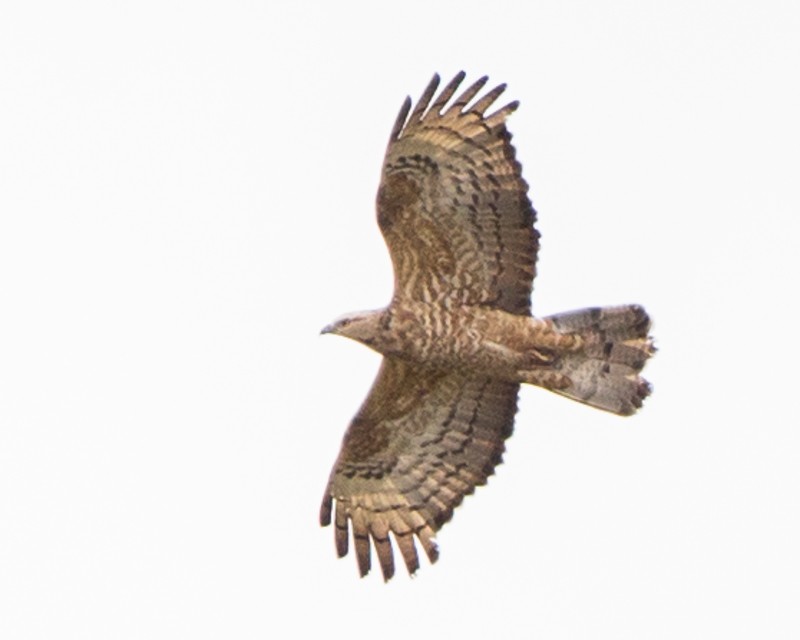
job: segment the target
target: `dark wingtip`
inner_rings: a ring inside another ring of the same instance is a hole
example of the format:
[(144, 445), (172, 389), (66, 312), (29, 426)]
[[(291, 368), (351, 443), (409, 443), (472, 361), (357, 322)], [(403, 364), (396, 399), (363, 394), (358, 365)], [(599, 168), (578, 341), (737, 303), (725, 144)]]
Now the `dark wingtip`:
[(391, 141), (397, 140), (405, 124), (412, 105), (412, 100), (410, 96), (407, 96), (402, 105), (392, 129), (390, 136)]
[(360, 533), (356, 531), (354, 525), (353, 538), (357, 562), (360, 577), (364, 577), (371, 571), (371, 556), (369, 535), (365, 532)]
[(320, 525), (324, 527), (330, 525), (331, 521), (332, 509), (332, 504), (333, 500), (331, 494), (326, 494), (323, 499), (321, 505), (319, 517)]
[(420, 121), (425, 113), (440, 83), (440, 77), (438, 73), (434, 73), (433, 77), (426, 87), (408, 119), (408, 125), (412, 126)]

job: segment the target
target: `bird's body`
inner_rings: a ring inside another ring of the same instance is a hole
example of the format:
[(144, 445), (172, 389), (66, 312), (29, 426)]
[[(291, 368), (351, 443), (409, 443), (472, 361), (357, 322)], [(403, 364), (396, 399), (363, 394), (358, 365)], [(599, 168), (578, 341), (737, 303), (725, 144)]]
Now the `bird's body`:
[(556, 353), (573, 351), (584, 342), (579, 334), (559, 332), (551, 322), (532, 317), (511, 314), (502, 310), (463, 306), (453, 308), (426, 302), (394, 303), (386, 309), (360, 314), (358, 320), (363, 326), (358, 329), (352, 326), (338, 329), (341, 334), (347, 331), (357, 339), (386, 356), (398, 357), (420, 365), (484, 373), (490, 372), (497, 377), (513, 382), (525, 382), (517, 372), (549, 364)]
[(484, 112), (503, 91), (503, 84), (468, 106), (486, 82), (484, 77), (469, 87), (445, 109), (465, 75), (459, 73), (431, 103), (439, 81), (436, 75), (409, 116), (411, 102), (407, 99), (392, 131), (377, 201), (378, 221), (390, 251), (395, 273), (395, 290), (391, 303), (382, 310), (349, 314), (323, 330), (358, 340), (385, 356), (371, 392), (347, 431), (323, 501), (320, 522), (330, 524), (335, 501), (336, 544), (339, 555), (346, 555), (351, 528), (362, 576), (370, 569), (370, 539), (376, 549), (385, 580), (394, 573), (390, 531), (410, 573), (419, 568), (414, 539), (419, 540), (432, 562), (438, 556), (433, 536), (463, 498), (492, 473), (512, 430), (519, 384), (534, 384), (594, 407), (622, 415), (632, 415), (649, 392), (649, 384), (638, 375), (653, 350), (647, 313), (637, 305), (585, 309), (537, 319), (529, 313), (539, 235), (533, 227), (535, 216), (504, 120), (518, 106), (514, 102), (485, 117)]

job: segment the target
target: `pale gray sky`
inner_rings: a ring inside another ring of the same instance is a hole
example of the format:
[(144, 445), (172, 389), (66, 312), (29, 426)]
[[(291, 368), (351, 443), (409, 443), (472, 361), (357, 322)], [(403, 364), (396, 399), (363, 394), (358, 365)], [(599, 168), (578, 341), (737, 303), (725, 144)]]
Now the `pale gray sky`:
[[(800, 11), (794, 2), (629, 2), (611, 2), (206, 3), (3, 3), (0, 15), (0, 638), (114, 638), (415, 637), (586, 639), (797, 638), (800, 594), (800, 454), (795, 389), (800, 143)], [(435, 70), (447, 79), (459, 70), (508, 84), (507, 98), (522, 101), (510, 124), (543, 233), (533, 307), (540, 315), (590, 305), (640, 302), (650, 310), (660, 351), (646, 370), (656, 389), (641, 414), (629, 420), (606, 415), (533, 388), (523, 389), (515, 432), (497, 476), (464, 503), (440, 534), (441, 560), (410, 581), (402, 571), (386, 586), (377, 573), (359, 581), (354, 558), (335, 560), (332, 530), (317, 527), (318, 504), (345, 428), (370, 386), (380, 358), (353, 342), (318, 335), (319, 329), (344, 311), (383, 306), (391, 294), (391, 266), (373, 216), (384, 143), (405, 95), (418, 96)]]

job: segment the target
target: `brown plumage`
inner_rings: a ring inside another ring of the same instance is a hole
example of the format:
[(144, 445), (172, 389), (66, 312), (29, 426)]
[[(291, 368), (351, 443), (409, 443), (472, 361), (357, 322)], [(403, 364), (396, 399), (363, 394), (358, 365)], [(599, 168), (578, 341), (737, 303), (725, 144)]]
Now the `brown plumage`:
[(347, 315), (323, 330), (355, 339), (384, 354), (382, 366), (368, 397), (348, 428), (323, 499), (320, 517), (322, 526), (334, 520), (337, 555), (348, 553), (351, 532), (361, 576), (370, 571), (372, 544), (386, 581), (395, 573), (391, 536), (411, 574), (419, 568), (415, 537), (432, 563), (438, 556), (434, 535), (466, 495), (485, 482), (501, 459), (505, 439), (511, 435), (520, 383), (534, 384), (598, 408), (622, 415), (632, 414), (651, 390), (639, 373), (653, 350), (647, 313), (637, 305), (578, 310), (538, 320), (529, 314), (539, 235), (533, 227), (535, 216), (504, 120), (519, 106), (515, 101), (488, 115), (484, 115), (506, 87), (501, 84), (471, 104), (488, 79), (484, 76), (452, 100), (465, 76), (462, 71), (434, 98), (440, 79), (435, 75), (412, 112), (407, 98), (392, 129), (377, 200), (378, 221), (391, 255), (395, 276), (395, 293), (388, 308)]

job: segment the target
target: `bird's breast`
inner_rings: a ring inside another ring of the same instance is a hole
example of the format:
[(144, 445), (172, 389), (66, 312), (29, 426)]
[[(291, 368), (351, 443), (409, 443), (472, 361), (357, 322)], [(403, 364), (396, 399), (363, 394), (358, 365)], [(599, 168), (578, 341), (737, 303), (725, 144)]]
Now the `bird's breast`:
[(455, 311), (438, 305), (420, 303), (402, 308), (395, 313), (396, 320), (392, 324), (392, 330), (398, 336), (397, 344), (404, 356), (415, 361), (436, 365), (450, 365), (455, 366), (474, 356), (480, 345), (480, 334), (470, 313), (460, 309)]

